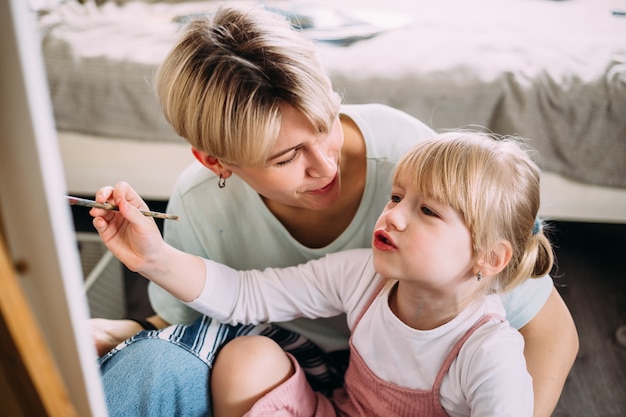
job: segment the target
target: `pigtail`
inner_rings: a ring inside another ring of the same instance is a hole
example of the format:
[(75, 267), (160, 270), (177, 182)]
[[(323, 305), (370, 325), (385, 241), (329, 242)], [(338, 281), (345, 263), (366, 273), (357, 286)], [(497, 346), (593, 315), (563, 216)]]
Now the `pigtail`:
[(545, 230), (542, 229), (531, 238), (531, 244), (536, 245), (536, 253), (534, 267), (531, 276), (529, 277), (534, 278), (542, 277), (548, 274), (551, 270), (554, 263), (554, 254), (552, 246), (548, 238), (545, 234)]
[[(543, 225), (538, 231), (533, 233), (525, 239), (525, 245), (520, 245), (526, 249), (520, 255), (516, 264), (514, 258), (501, 274), (500, 280), (500, 291), (505, 292), (509, 291), (521, 284), (528, 278), (541, 278), (548, 274), (551, 270), (554, 263), (554, 254), (552, 246), (548, 238), (545, 233), (545, 228)], [(505, 277), (511, 274), (509, 280)]]

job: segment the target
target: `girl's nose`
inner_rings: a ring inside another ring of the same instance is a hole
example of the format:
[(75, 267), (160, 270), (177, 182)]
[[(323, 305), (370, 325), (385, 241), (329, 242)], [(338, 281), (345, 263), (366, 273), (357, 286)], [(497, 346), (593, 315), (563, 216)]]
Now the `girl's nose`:
[(405, 230), (407, 226), (407, 217), (405, 216), (404, 209), (402, 203), (400, 203), (388, 209), (387, 208), (384, 214), (384, 219), (388, 226), (400, 231)]

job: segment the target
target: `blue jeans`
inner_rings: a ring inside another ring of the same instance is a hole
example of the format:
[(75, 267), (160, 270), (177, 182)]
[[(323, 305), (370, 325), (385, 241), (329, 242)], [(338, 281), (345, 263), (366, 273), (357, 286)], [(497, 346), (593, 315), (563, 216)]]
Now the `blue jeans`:
[(255, 326), (232, 326), (221, 324), (206, 317), (201, 317), (189, 326), (178, 325), (157, 331), (143, 331), (132, 337), (101, 358), (99, 362), (108, 410), (110, 417), (211, 416), (210, 379), (210, 369), (218, 349), (237, 335), (249, 333)]
[(263, 334), (273, 339), (298, 360), (314, 389), (328, 393), (342, 384), (347, 358), (343, 357), (339, 360), (326, 354), (306, 338), (272, 325), (250, 326), (222, 324), (207, 317), (201, 317), (190, 325), (176, 325), (157, 331), (143, 331), (132, 337), (101, 358), (99, 362), (108, 410), (110, 417), (181, 417), (212, 416), (210, 389), (210, 371), (216, 355), (224, 344), (236, 337), (247, 334)]
[(190, 352), (160, 339), (145, 339), (128, 346), (102, 365), (102, 376), (108, 410), (111, 417), (132, 416), (211, 416), (209, 367)]

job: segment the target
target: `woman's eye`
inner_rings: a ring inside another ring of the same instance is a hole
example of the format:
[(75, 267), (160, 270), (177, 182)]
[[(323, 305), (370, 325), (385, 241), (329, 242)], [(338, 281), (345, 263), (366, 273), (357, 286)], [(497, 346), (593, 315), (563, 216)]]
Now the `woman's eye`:
[(277, 166), (282, 166), (287, 165), (294, 161), (298, 155), (300, 150), (300, 148), (295, 148), (292, 153), (288, 160), (281, 161), (276, 163)]
[(438, 214), (433, 211), (427, 207), (422, 205), (421, 210), (425, 215), (435, 217), (439, 217)]

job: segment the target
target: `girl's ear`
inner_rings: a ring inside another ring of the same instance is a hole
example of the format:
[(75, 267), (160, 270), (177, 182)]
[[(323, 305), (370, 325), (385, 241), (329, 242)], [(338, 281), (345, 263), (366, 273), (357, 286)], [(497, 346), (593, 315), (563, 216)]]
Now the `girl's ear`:
[(501, 272), (506, 267), (510, 261), (512, 256), (512, 245), (507, 241), (502, 240), (496, 243), (491, 249), (487, 250), (485, 254), (481, 255), (477, 261), (476, 267), (477, 271), (481, 271), (484, 276), (489, 277), (494, 276)]
[(200, 162), (204, 166), (219, 176), (221, 175), (223, 178), (227, 178), (231, 176), (232, 172), (219, 161), (216, 157), (205, 152), (192, 147), (192, 153), (196, 160)]

